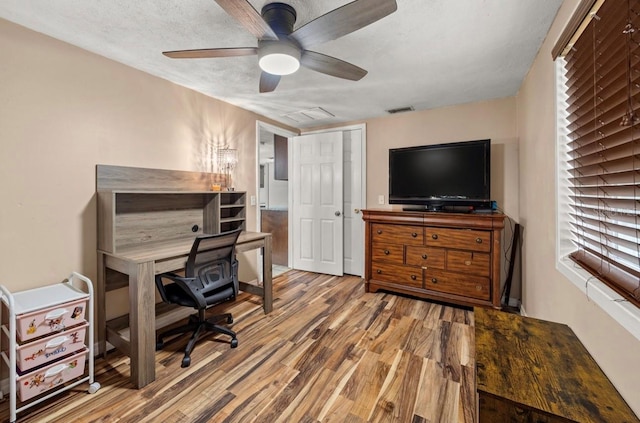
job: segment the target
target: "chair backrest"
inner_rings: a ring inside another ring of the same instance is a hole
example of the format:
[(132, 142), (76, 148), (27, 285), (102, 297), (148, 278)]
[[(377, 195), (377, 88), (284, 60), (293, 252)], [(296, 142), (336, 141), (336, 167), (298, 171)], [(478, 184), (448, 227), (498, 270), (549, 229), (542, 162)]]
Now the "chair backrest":
[(209, 264), (216, 261), (225, 260), (230, 264), (235, 260), (235, 245), (239, 236), (241, 229), (218, 234), (202, 235), (196, 237), (186, 263), (185, 274), (186, 277), (196, 277), (200, 272), (201, 268), (209, 266)]

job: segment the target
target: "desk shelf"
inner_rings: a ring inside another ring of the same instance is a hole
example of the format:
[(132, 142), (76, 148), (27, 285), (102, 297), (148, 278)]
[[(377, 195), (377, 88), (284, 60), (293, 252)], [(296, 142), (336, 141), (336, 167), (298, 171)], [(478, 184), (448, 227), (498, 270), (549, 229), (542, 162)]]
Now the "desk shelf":
[(219, 228), (220, 232), (224, 232), (234, 230), (239, 228), (246, 229), (246, 192), (222, 192), (220, 198), (219, 213), (220, 211)]

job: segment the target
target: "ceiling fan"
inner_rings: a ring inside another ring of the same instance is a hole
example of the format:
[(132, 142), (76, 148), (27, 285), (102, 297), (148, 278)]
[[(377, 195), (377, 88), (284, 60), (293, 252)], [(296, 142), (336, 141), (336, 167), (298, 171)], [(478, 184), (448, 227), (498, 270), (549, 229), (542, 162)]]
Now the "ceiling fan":
[(294, 73), (301, 65), (312, 70), (340, 78), (357, 81), (366, 75), (367, 71), (359, 67), (331, 56), (307, 50), (314, 45), (336, 39), (362, 28), (396, 11), (397, 5), (395, 0), (357, 0), (333, 10), (300, 27), (294, 31), (293, 27), (297, 17), (295, 9), (288, 4), (277, 2), (265, 4), (260, 15), (247, 0), (215, 0), (223, 9), (258, 39), (258, 47), (217, 48), (171, 51), (162, 52), (165, 56), (178, 59), (185, 58), (215, 58), (258, 55), (261, 72), (259, 91), (263, 93), (275, 90), (282, 76)]

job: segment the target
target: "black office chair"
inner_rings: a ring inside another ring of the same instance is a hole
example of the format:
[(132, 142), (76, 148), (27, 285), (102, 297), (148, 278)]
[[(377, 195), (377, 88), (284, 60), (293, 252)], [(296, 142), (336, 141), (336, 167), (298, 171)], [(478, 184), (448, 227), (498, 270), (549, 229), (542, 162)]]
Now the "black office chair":
[(233, 316), (229, 313), (205, 318), (206, 309), (222, 302), (235, 299), (239, 291), (238, 276), (238, 264), (235, 253), (235, 245), (241, 230), (234, 231), (213, 235), (203, 235), (196, 237), (187, 260), (184, 277), (171, 272), (160, 274), (155, 277), (156, 284), (163, 301), (170, 304), (176, 304), (197, 309), (198, 313), (189, 317), (189, 322), (185, 325), (160, 333), (157, 338), (156, 350), (163, 349), (165, 337), (191, 332), (194, 332), (186, 347), (181, 367), (188, 367), (190, 363), (190, 355), (199, 337), (208, 331), (220, 333), (231, 336), (231, 348), (237, 347), (238, 343), (236, 333), (224, 327), (214, 324), (225, 318), (228, 324), (233, 323)]

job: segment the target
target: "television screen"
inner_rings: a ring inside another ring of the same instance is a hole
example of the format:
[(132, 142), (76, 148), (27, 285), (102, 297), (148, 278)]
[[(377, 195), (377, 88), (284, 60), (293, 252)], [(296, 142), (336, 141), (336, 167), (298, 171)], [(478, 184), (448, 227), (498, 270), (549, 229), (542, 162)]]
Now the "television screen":
[(490, 140), (480, 140), (394, 149), (389, 149), (389, 203), (396, 204), (422, 205), (432, 208), (451, 206), (468, 206), (484, 207), (490, 204)]

